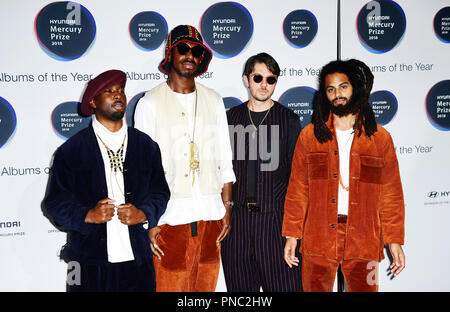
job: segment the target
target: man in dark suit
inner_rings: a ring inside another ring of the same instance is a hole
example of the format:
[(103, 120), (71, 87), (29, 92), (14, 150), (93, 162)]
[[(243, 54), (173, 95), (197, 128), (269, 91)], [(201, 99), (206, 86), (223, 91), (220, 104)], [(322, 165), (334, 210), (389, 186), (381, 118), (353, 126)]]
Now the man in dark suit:
[(243, 73), (245, 85), (249, 88), (250, 100), (229, 110), (227, 114), (233, 149), (233, 165), (237, 181), (233, 186), (233, 197), (232, 224), (230, 234), (222, 243), (222, 258), (225, 279), (228, 291), (259, 291), (261, 287), (265, 291), (301, 291), (301, 282), (300, 267), (290, 270), (283, 260), (284, 239), (281, 235), (284, 201), (289, 179), (292, 157), (300, 129), (299, 117), (291, 110), (271, 99), (280, 71), (277, 62), (266, 52), (248, 58)]
[(101, 74), (89, 82), (83, 97), (81, 108), (82, 113), (88, 116), (94, 114), (90, 126), (79, 132), (58, 148), (54, 156), (48, 193), (45, 202), (46, 210), (56, 224), (69, 232), (68, 241), (60, 256), (65, 260), (78, 263), (79, 272), (70, 272), (79, 275), (69, 285), (69, 291), (155, 291), (155, 281), (148, 229), (154, 227), (165, 210), (170, 194), (163, 172), (159, 147), (149, 136), (133, 128), (127, 127), (123, 120), (126, 107), (126, 97), (124, 91), (126, 80), (126, 74), (117, 70), (110, 70)]

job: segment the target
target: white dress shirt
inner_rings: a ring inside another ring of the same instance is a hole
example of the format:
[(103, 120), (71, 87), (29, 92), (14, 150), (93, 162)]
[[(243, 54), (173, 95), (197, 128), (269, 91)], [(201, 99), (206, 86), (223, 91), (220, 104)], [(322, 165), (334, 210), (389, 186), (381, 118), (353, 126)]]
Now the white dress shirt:
[[(92, 120), (92, 124), (101, 152), (105, 168), (105, 174), (109, 198), (115, 200), (114, 205), (118, 206), (125, 203), (123, 173), (118, 169), (115, 173), (110, 166), (110, 162), (105, 144), (113, 151), (117, 152), (124, 141), (124, 151), (123, 157), (125, 160), (128, 137), (124, 138), (127, 134), (127, 127), (125, 121), (119, 131), (115, 132), (111, 132), (100, 123), (93, 114)], [(115, 214), (112, 219), (107, 224), (107, 244), (108, 262), (115, 263), (134, 260), (134, 256), (131, 245), (128, 226), (120, 222), (117, 215), (117, 208), (115, 208)]]

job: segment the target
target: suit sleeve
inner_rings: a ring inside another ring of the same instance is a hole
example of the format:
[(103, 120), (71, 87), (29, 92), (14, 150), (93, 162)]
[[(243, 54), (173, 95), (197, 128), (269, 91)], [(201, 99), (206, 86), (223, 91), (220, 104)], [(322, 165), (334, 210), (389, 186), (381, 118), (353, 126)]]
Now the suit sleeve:
[(148, 162), (152, 164), (152, 167), (149, 188), (146, 194), (141, 201), (135, 204), (136, 207), (144, 212), (149, 223), (149, 228), (155, 227), (166, 209), (168, 201), (170, 197), (170, 192), (164, 173), (161, 157), (161, 153), (158, 144), (153, 142), (154, 147), (149, 154)]
[(300, 126), (299, 116), (295, 114), (288, 119), (289, 124), (288, 137), (288, 158), (289, 164), (292, 164), (293, 155), (295, 150), (296, 144), (298, 140), (299, 134), (301, 130), (301, 124)]
[(89, 233), (93, 229), (93, 225), (85, 222), (85, 218), (88, 212), (92, 207), (83, 205), (78, 201), (76, 200), (74, 190), (74, 176), (75, 172), (66, 164), (62, 150), (58, 149), (55, 154), (52, 166), (47, 196), (44, 201), (45, 210), (52, 218), (56, 224), (66, 230), (79, 232), (85, 235)]
[(282, 231), (282, 236), (295, 237), (301, 239), (303, 238), (303, 228), (309, 201), (309, 193), (308, 174), (306, 164), (306, 149), (303, 143), (302, 132), (297, 141), (293, 157), (290, 178), (285, 201), (284, 213)]
[(216, 116), (217, 121), (219, 142), (218, 143), (220, 150), (220, 163), (222, 170), (222, 183), (225, 184), (230, 182), (235, 183), (236, 179), (235, 174), (233, 170), (233, 163), (232, 161), (233, 157), (229, 131), (228, 120), (223, 100), (221, 96), (217, 94), (217, 118)]
[(380, 216), (384, 244), (395, 243), (404, 244), (404, 221), (405, 215), (404, 200), (398, 162), (395, 151), (394, 145), (390, 134), (384, 149), (384, 160), (385, 162), (382, 176)]

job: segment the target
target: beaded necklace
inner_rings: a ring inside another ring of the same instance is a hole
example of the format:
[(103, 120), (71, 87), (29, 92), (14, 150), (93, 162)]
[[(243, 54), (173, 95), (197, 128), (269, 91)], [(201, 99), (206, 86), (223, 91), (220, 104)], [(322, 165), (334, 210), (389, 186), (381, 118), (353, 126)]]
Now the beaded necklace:
[(115, 152), (108, 147), (101, 138), (101, 137), (97, 135), (97, 136), (104, 146), (106, 148), (108, 157), (109, 158), (111, 171), (117, 172), (117, 168), (118, 169), (123, 173), (124, 158), (123, 157), (124, 145), (126, 138), (127, 135), (125, 133), (124, 139), (122, 143), (120, 148)]
[[(117, 179), (117, 170), (118, 170), (122, 173), (123, 173), (124, 161), (123, 152), (124, 154), (124, 145), (127, 135), (125, 133), (123, 141), (119, 149), (115, 152), (108, 147), (104, 142), (98, 134), (97, 136), (106, 149), (110, 164), (110, 170), (111, 168), (110, 177), (111, 187), (112, 185), (112, 174), (114, 171), (114, 176), (118, 187), (123, 196), (125, 192), (121, 189)], [(113, 196), (114, 198), (114, 193)]]

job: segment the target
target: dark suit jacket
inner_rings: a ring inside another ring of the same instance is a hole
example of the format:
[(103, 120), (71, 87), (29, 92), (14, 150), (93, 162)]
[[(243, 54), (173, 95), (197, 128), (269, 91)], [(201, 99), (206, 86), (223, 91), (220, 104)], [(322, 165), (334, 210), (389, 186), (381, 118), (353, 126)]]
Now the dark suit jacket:
[[(106, 223), (100, 224), (94, 224), (83, 222), (89, 210), (93, 208), (99, 200), (108, 197), (104, 165), (96, 137), (91, 124), (88, 128), (82, 130), (58, 148), (55, 154), (52, 166), (48, 194), (44, 202), (46, 210), (56, 224), (69, 232), (68, 242), (61, 255), (65, 260), (74, 260), (84, 264), (97, 264), (107, 262), (106, 229)], [(164, 175), (159, 147), (149, 136), (133, 128), (128, 128), (128, 140), (124, 170), (124, 190), (126, 203), (131, 203), (146, 214), (149, 225), (147, 230), (142, 224), (129, 226), (130, 239), (135, 259), (138, 264), (143, 260), (152, 258), (148, 229), (156, 226), (160, 216), (164, 213), (170, 194)]]
[[(258, 183), (256, 200), (262, 212), (277, 210), (283, 211), (285, 195), (288, 185), (291, 167), (292, 158), (299, 133), (301, 129), (299, 118), (291, 109), (287, 108), (279, 103), (275, 102), (263, 124), (267, 126), (267, 150), (272, 150), (271, 143), (272, 139), (278, 141), (278, 166), (273, 170), (265, 171), (261, 171), (261, 164), (273, 161), (273, 159), (266, 161), (262, 160), (258, 151), (257, 179)], [(230, 132), (232, 137), (233, 161), (233, 166), (236, 176), (236, 183), (233, 184), (233, 200), (237, 206), (243, 206), (247, 198), (248, 193), (247, 186), (248, 177), (247, 172), (249, 153), (248, 134), (245, 140), (239, 139), (238, 131)], [(248, 101), (238, 106), (231, 108), (227, 113), (228, 125), (248, 127), (250, 124), (247, 106)], [(272, 138), (272, 126), (278, 127), (278, 136)], [(245, 151), (245, 160), (240, 154), (240, 150)], [(273, 148), (273, 154), (277, 150)]]

